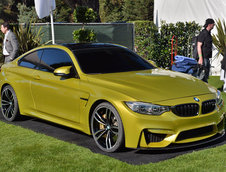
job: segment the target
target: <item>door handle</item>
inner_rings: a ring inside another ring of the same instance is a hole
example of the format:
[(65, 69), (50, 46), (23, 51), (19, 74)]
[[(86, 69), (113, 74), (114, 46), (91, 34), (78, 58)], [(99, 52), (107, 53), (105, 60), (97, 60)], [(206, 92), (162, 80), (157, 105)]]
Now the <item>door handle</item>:
[(35, 75), (32, 77), (36, 80), (40, 80), (40, 76), (39, 75)]

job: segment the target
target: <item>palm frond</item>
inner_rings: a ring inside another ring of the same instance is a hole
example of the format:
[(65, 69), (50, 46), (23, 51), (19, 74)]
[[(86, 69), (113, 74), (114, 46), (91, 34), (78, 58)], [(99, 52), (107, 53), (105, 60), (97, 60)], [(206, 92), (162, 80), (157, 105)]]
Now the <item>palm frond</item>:
[(213, 34), (213, 43), (217, 49), (219, 53), (218, 54), (218, 55), (222, 54), (220, 55), (224, 55), (224, 53), (226, 50), (226, 25), (224, 20), (221, 21), (219, 18), (216, 22), (216, 24), (217, 34)]
[(40, 46), (46, 43), (42, 43), (42, 38), (44, 34), (44, 32), (42, 32), (42, 27), (39, 27), (41, 28), (35, 30), (35, 29), (32, 28), (32, 24), (35, 24), (33, 23), (32, 22), (32, 18), (29, 23), (24, 25), (19, 25), (18, 29), (14, 27), (14, 33), (15, 33), (19, 43), (19, 54), (22, 54), (36, 47)]

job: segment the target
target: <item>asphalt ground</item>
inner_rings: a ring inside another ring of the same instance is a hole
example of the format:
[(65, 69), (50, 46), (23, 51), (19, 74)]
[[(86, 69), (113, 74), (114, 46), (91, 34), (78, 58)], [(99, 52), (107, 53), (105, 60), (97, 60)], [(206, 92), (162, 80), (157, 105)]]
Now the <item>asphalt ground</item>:
[(112, 153), (107, 153), (102, 151), (96, 146), (92, 136), (87, 135), (77, 130), (66, 127), (46, 121), (40, 119), (22, 116), (19, 120), (13, 122), (9, 122), (5, 121), (0, 111), (0, 120), (7, 123), (23, 127), (24, 128), (32, 130), (35, 132), (44, 134), (55, 138), (61, 140), (74, 144), (90, 149), (92, 152), (102, 154), (119, 160), (131, 164), (136, 165), (152, 163), (158, 162), (166, 160), (185, 154), (201, 150), (215, 147), (226, 144), (226, 134), (219, 139), (202, 145), (185, 148), (176, 149), (162, 150), (152, 150), (130, 149), (125, 149), (120, 152)]

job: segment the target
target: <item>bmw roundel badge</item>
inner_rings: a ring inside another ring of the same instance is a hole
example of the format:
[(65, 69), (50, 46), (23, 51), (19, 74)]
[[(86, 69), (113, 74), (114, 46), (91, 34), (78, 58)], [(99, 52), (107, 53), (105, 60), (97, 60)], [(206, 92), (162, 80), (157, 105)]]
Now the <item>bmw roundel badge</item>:
[(194, 100), (197, 102), (201, 101), (198, 99), (200, 98), (195, 97), (194, 96)]

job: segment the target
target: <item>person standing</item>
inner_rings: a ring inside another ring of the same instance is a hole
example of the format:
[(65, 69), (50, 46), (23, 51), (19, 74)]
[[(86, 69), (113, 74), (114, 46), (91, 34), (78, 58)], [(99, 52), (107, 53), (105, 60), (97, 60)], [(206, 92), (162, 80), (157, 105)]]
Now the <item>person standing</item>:
[(202, 80), (205, 82), (208, 82), (209, 75), (210, 69), (210, 60), (208, 59), (212, 58), (212, 40), (211, 31), (214, 27), (215, 23), (213, 19), (209, 18), (205, 21), (204, 29), (200, 32), (200, 33), (198, 37), (197, 45), (198, 57), (199, 57), (198, 64), (202, 65), (205, 70), (205, 72), (204, 76)]
[(19, 46), (18, 43), (18, 41), (15, 35), (9, 28), (9, 23), (7, 22), (5, 22), (1, 24), (1, 30), (3, 34), (5, 34), (4, 40), (3, 43), (3, 54), (5, 59), (4, 62), (5, 63), (9, 62), (15, 59), (17, 55)]

